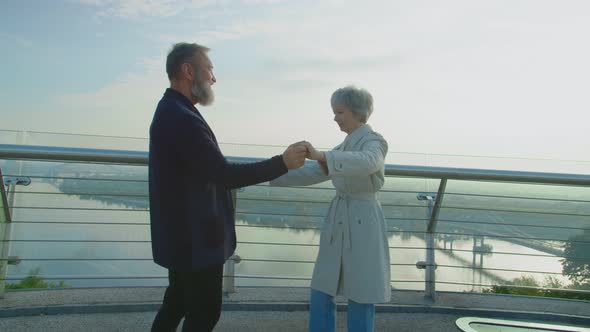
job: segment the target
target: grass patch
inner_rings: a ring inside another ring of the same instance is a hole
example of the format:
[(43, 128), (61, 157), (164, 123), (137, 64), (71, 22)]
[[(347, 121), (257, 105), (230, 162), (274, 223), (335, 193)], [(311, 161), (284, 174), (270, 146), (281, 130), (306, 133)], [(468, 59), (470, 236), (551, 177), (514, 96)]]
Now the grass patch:
[[(590, 301), (590, 293), (582, 292), (574, 292), (577, 290), (590, 290), (586, 285), (577, 284), (577, 283), (570, 286), (566, 286), (556, 278), (552, 277), (546, 277), (545, 282), (541, 284), (538, 282), (531, 276), (524, 275), (518, 278), (516, 278), (504, 285), (494, 285), (490, 288), (484, 289), (483, 293), (505, 294), (516, 295), (534, 296), (569, 299), (582, 300)], [(563, 289), (563, 290), (556, 289), (558, 288)]]
[(29, 276), (17, 283), (6, 283), (5, 288), (8, 289), (16, 289), (53, 288), (68, 288), (64, 281), (54, 282), (48, 282), (43, 279), (40, 275), (40, 268), (34, 268), (29, 272)]

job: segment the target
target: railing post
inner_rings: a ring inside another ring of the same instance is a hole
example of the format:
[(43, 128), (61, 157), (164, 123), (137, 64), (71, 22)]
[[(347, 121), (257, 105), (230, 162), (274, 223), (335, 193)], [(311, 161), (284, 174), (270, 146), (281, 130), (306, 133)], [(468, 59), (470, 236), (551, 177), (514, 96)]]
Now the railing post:
[[(223, 293), (226, 295), (236, 292), (235, 283), (235, 264), (240, 263), (241, 259), (239, 255), (234, 255), (229, 258), (226, 262), (224, 266), (223, 281)], [(234, 210), (233, 209), (234, 219), (236, 214), (237, 194), (237, 190), (233, 190), (231, 191)]]
[(435, 273), (436, 267), (435, 252), (436, 248), (435, 241), (435, 236), (438, 216), (447, 182), (447, 178), (442, 178), (439, 185), (438, 191), (436, 195), (421, 193), (416, 196), (418, 200), (429, 200), (428, 213), (429, 221), (426, 232), (426, 261), (417, 262), (416, 265), (418, 269), (425, 269), (425, 297), (432, 301), (436, 301), (436, 277)]
[[(31, 182), (30, 178), (26, 177), (7, 177), (5, 182), (0, 169), (0, 193), (1, 197), (0, 226), (2, 243), (0, 245), (0, 298), (4, 298), (7, 272), (7, 266), (11, 264), (14, 265), (19, 263), (20, 261), (19, 257), (9, 257), (12, 222), (12, 207), (14, 206), (15, 194), (15, 189), (17, 185), (29, 185)], [(8, 186), (8, 190), (4, 189)]]
[(235, 282), (235, 264), (240, 263), (241, 257), (237, 255), (232, 255), (226, 262), (224, 268), (223, 289), (224, 295), (228, 295), (231, 293), (236, 293)]
[(7, 196), (4, 183), (1, 168), (0, 171), (0, 238), (3, 241), (0, 245), (0, 298), (4, 298), (5, 288), (5, 279), (7, 275), (8, 256), (9, 242), (9, 230), (11, 221), (11, 217), (8, 202)]

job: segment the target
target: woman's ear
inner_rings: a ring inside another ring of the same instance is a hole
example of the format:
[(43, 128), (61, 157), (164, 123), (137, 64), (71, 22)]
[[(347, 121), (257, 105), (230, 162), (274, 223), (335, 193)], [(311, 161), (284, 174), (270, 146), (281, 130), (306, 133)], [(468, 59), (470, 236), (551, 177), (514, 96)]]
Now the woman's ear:
[(361, 123), (366, 123), (366, 117), (363, 115), (357, 113), (353, 113), (353, 116)]

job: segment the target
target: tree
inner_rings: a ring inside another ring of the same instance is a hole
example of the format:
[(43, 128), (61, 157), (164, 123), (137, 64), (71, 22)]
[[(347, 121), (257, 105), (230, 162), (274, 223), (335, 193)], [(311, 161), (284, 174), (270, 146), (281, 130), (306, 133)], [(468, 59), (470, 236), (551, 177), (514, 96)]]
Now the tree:
[(561, 260), (563, 268), (563, 274), (567, 276), (574, 283), (581, 288), (586, 288), (590, 287), (590, 229), (586, 229), (583, 234), (576, 235), (569, 238), (564, 247), (564, 259)]

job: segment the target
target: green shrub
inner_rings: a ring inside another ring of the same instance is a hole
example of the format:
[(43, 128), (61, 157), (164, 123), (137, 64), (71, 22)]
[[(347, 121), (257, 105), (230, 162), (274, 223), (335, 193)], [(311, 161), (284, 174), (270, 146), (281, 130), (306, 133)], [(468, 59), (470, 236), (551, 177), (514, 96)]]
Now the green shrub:
[(5, 287), (7, 289), (20, 289), (43, 288), (66, 288), (67, 286), (64, 281), (60, 281), (56, 283), (46, 282), (40, 275), (40, 268), (33, 268), (29, 273), (29, 275), (18, 283), (7, 283)]
[[(585, 293), (573, 292), (567, 290), (578, 290), (584, 288), (577, 284), (566, 287), (563, 283), (556, 278), (551, 276), (546, 277), (545, 282), (541, 285), (531, 276), (524, 275), (518, 278), (516, 278), (504, 285), (493, 285), (491, 288), (482, 290), (486, 293), (505, 294), (516, 295), (535, 296), (560, 298), (582, 300), (590, 301), (590, 293)], [(555, 288), (560, 288), (565, 290), (555, 290)], [(545, 289), (547, 288), (554, 288), (552, 289)]]

